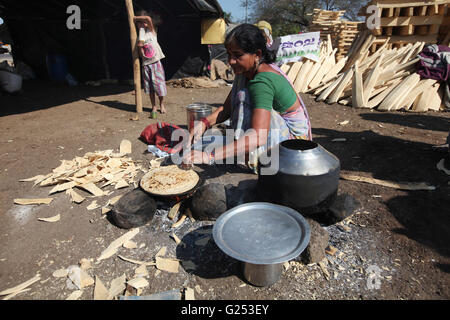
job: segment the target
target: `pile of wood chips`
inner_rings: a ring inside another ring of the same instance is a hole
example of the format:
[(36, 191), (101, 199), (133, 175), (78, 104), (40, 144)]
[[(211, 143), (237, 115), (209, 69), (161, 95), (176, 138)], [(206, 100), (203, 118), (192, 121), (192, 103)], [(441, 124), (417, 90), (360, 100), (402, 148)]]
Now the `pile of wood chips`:
[[(38, 185), (42, 187), (53, 186), (49, 194), (65, 191), (71, 198), (74, 203), (82, 203), (86, 198), (76, 192), (75, 188), (82, 189), (90, 193), (95, 197), (109, 195), (114, 191), (106, 191), (101, 189), (111, 185), (116, 189), (128, 187), (132, 183), (136, 188), (139, 182), (135, 179), (139, 171), (145, 172), (141, 165), (135, 164), (137, 163), (125, 155), (131, 151), (131, 146), (129, 152), (124, 152), (122, 147), (127, 144), (127, 140), (123, 140), (121, 146), (121, 153), (116, 153), (112, 150), (99, 151), (86, 153), (83, 157), (76, 157), (71, 160), (62, 160), (60, 165), (51, 172), (45, 175), (38, 175), (31, 178), (20, 180), (34, 182), (34, 186)], [(29, 204), (22, 201), (16, 201), (21, 199), (16, 199), (15, 203), (24, 204)]]
[(354, 42), (347, 56), (336, 63), (336, 49), (333, 50), (330, 39), (322, 44), (319, 62), (305, 59), (299, 62), (284, 64), (282, 68), (294, 84), (296, 91), (300, 93), (310, 93), (317, 96), (316, 101), (324, 101), (331, 104), (338, 103), (355, 107), (391, 111), (402, 109), (415, 112), (438, 111), (444, 109), (443, 101), (443, 93), (440, 89), (440, 83), (435, 80), (423, 79), (416, 73), (416, 65), (419, 60), (417, 56), (425, 46), (424, 42), (409, 44), (399, 49), (388, 49), (389, 39), (385, 41), (384, 45), (371, 56), (370, 49), (375, 40), (373, 35), (363, 32)]

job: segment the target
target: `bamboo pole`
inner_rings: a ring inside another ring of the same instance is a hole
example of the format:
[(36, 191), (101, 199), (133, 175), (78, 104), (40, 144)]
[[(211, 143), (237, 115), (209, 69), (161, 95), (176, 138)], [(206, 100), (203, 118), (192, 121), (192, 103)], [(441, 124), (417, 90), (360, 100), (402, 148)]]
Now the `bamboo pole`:
[(127, 8), (128, 18), (130, 29), (130, 36), (132, 52), (133, 65), (134, 81), (135, 93), (136, 113), (143, 113), (142, 103), (141, 84), (141, 80), (140, 65), (139, 56), (137, 44), (137, 34), (135, 25), (133, 20), (134, 16), (134, 11), (133, 7), (132, 0), (124, 0)]

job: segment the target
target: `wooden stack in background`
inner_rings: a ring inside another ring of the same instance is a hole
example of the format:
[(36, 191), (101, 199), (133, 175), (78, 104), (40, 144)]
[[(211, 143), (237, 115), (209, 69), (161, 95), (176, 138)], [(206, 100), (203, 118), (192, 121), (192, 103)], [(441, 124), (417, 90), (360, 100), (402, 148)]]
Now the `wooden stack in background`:
[(423, 1), (407, 0), (403, 1), (395, 0), (373, 0), (361, 9), (360, 15), (369, 18), (367, 11), (368, 6), (375, 5), (379, 8), (380, 18), (380, 28), (370, 30), (372, 34), (376, 38), (370, 49), (371, 53), (376, 52), (383, 44), (389, 37), (388, 49), (395, 48), (400, 48), (410, 43), (422, 42), (434, 44), (438, 43), (441, 25), (449, 23), (446, 19), (448, 19), (447, 12), (450, 0), (431, 0)]
[(363, 22), (357, 22), (342, 20), (342, 17), (346, 11), (331, 11), (316, 9), (314, 9), (312, 21), (309, 30), (311, 32), (315, 32), (320, 31), (320, 35), (321, 41), (328, 41), (328, 36), (331, 36), (332, 46), (337, 48), (337, 59), (339, 60), (346, 55), (353, 41), (356, 37), (358, 33), (358, 25)]
[(352, 44), (359, 32), (357, 27), (364, 22), (359, 22), (347, 21), (343, 20), (340, 24), (336, 26), (337, 48), (338, 48), (337, 55), (337, 59), (339, 60), (347, 55)]
[(316, 9), (314, 9), (312, 16), (312, 21), (308, 31), (312, 32), (316, 32), (320, 31), (320, 37), (322, 41), (328, 41), (328, 35), (330, 35), (333, 42), (333, 47), (337, 47), (337, 41), (335, 35), (337, 25), (340, 25), (341, 21), (341, 18), (346, 11), (331, 11)]
[(297, 62), (283, 65), (282, 70), (286, 72), (298, 93), (309, 93), (316, 96), (316, 101), (323, 101), (331, 104), (336, 103), (361, 108), (375, 109), (385, 111), (403, 110), (416, 112), (438, 111), (444, 108), (442, 103), (443, 95), (439, 84), (436, 80), (422, 79), (416, 72), (416, 65), (419, 60), (417, 56), (425, 46), (425, 42), (417, 42), (413, 44), (408, 44), (401, 48), (388, 48), (391, 39), (387, 38), (380, 48), (373, 54), (369, 56), (370, 50), (377, 38), (365, 30), (354, 42), (348, 56), (338, 61), (336, 59), (337, 48), (333, 49), (329, 35), (328, 40), (322, 43), (320, 58), (318, 62), (307, 59)]

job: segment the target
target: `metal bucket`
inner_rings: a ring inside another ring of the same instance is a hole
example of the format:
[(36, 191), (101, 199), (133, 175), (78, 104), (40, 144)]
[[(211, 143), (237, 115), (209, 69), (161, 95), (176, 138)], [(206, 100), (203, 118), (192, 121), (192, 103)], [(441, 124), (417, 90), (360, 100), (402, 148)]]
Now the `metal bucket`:
[(283, 264), (281, 263), (264, 265), (254, 264), (243, 262), (243, 271), (245, 279), (255, 286), (265, 287), (273, 284), (279, 280), (282, 274), (283, 268)]
[(200, 121), (201, 118), (206, 117), (212, 113), (212, 106), (207, 104), (199, 103), (193, 103), (195, 104), (191, 104), (186, 107), (187, 115), (187, 120), (188, 130), (192, 130), (190, 129), (193, 128), (195, 120), (196, 121)]

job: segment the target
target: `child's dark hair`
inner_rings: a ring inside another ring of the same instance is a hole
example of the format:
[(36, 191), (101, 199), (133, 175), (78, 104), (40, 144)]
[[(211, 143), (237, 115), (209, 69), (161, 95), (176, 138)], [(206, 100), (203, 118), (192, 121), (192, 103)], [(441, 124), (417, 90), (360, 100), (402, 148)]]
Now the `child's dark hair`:
[(225, 41), (225, 46), (228, 46), (234, 39), (237, 44), (244, 52), (253, 54), (257, 52), (258, 49), (262, 51), (262, 62), (270, 64), (276, 62), (276, 54), (274, 51), (267, 49), (267, 43), (266, 39), (261, 30), (257, 27), (251, 24), (241, 24), (230, 31), (227, 35)]
[(153, 24), (156, 27), (160, 25), (162, 21), (160, 16), (156, 14), (155, 13), (150, 11), (151, 12), (144, 10), (140, 10), (136, 12), (136, 16), (148, 16), (152, 18)]

